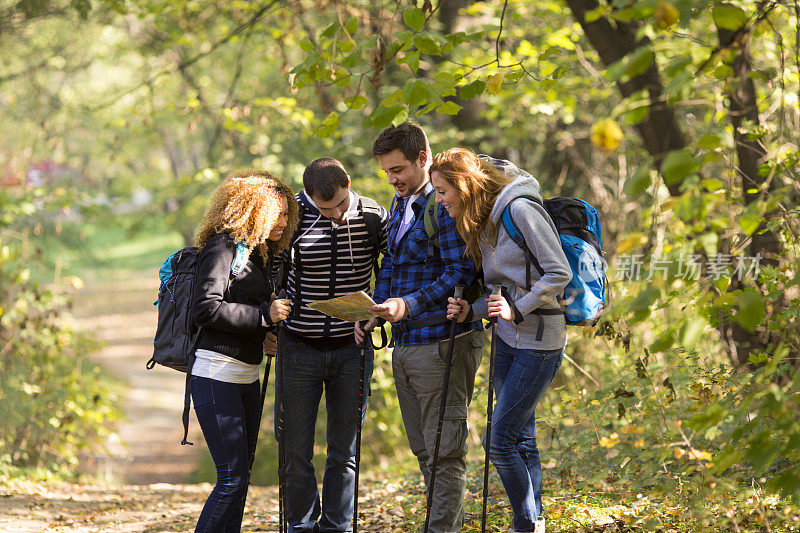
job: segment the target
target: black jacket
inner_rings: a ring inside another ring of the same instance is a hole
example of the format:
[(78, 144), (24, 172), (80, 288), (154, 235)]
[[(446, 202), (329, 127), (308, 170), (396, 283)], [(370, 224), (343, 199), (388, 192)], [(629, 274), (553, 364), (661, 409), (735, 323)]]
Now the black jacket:
[(267, 274), (268, 270), (264, 260), (257, 251), (253, 251), (244, 269), (233, 279), (231, 269), (236, 252), (237, 245), (227, 233), (219, 233), (211, 238), (200, 251), (197, 278), (192, 303), (192, 317), (197, 325), (204, 326), (196, 348), (211, 350), (251, 364), (259, 364), (264, 356), (262, 346), (267, 330), (262, 324), (261, 304), (269, 301), (273, 285)]

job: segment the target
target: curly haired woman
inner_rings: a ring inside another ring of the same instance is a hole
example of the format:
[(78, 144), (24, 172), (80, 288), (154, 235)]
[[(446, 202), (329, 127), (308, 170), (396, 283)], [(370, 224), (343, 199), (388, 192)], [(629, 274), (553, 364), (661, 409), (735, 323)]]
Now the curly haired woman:
[[(453, 148), (435, 156), (430, 171), (438, 202), (444, 205), (466, 243), (468, 252), (483, 268), (485, 283), (492, 288), (500, 286), (508, 290), (505, 296), (495, 295), (477, 301), (471, 306), (463, 300), (450, 298), (448, 318), (458, 317), (459, 322), (477, 318), (498, 317), (495, 363), (495, 388), (497, 399), (492, 418), (490, 458), (500, 477), (515, 513), (510, 533), (530, 532), (545, 533), (542, 503), (542, 474), (535, 434), (535, 408), (560, 366), (566, 342), (565, 318), (557, 299), (572, 277), (568, 261), (562, 249), (555, 226), (542, 205), (539, 185), (536, 179), (506, 161), (484, 159), (465, 149)], [(502, 213), (509, 203), (511, 214), (544, 273), (528, 272), (524, 254), (505, 230), (500, 231)]]
[(217, 188), (196, 233), (196, 244), (200, 249), (197, 277), (192, 306), (193, 319), (201, 329), (191, 373), (191, 391), (197, 417), (217, 470), (217, 481), (201, 512), (195, 532), (239, 532), (243, 515), (243, 503), (248, 484), (249, 455), (254, 451), (258, 431), (257, 422), (259, 411), (259, 365), (263, 357), (262, 345), (269, 327), (288, 316), (291, 304), (287, 299), (275, 299), (269, 265), (273, 256), (288, 247), (297, 223), (298, 207), (291, 190), (268, 172), (261, 170), (246, 170), (233, 173)]

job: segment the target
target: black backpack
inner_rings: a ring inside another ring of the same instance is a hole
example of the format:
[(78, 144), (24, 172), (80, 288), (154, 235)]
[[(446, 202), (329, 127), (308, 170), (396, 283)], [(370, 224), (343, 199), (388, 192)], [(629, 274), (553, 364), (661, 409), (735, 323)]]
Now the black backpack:
[[(157, 364), (186, 373), (183, 419), (184, 436), (180, 444), (194, 444), (187, 441), (190, 403), (190, 389), (191, 369), (194, 358), (194, 353), (202, 328), (195, 324), (191, 315), (192, 298), (195, 286), (199, 254), (198, 247), (189, 246), (175, 252), (166, 259), (159, 270), (160, 285), (158, 299), (154, 303), (158, 308), (158, 321), (154, 341), (154, 349), (153, 354), (146, 364), (146, 369), (152, 369)], [(229, 281), (239, 273), (246, 263), (245, 259), (249, 253), (245, 245), (240, 242), (232, 264)]]
[(152, 369), (156, 363), (186, 373), (189, 367), (189, 355), (199, 336), (199, 331), (191, 317), (191, 302), (195, 284), (199, 252), (195, 246), (182, 249), (170, 255), (159, 270), (160, 286), (157, 301), (153, 303), (158, 307), (158, 322), (154, 340), (154, 348), (153, 355), (146, 365), (147, 369)]

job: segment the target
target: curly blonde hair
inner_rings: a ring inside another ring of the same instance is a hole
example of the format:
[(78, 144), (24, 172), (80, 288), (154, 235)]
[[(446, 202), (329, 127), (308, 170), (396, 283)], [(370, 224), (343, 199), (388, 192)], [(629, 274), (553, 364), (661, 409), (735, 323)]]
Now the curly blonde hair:
[[(212, 195), (209, 205), (199, 225), (195, 235), (196, 247), (201, 248), (217, 233), (228, 232), (236, 242), (245, 242), (251, 250), (257, 249), (265, 260), (273, 254), (288, 248), (297, 226), (299, 207), (290, 188), (265, 170), (247, 169), (231, 173), (217, 188)], [(287, 204), (287, 225), (279, 241), (271, 241), (267, 238), (275, 226), (281, 213), (281, 199), (285, 199)]]
[(481, 243), (489, 244), (497, 238), (497, 226), (490, 221), (490, 215), (496, 199), (502, 189), (513, 180), (493, 165), (481, 159), (471, 150), (456, 147), (435, 155), (429, 173), (439, 172), (446, 182), (455, 188), (463, 205), (455, 218), (456, 229), (464, 240), (469, 254), (479, 266), (482, 260)]

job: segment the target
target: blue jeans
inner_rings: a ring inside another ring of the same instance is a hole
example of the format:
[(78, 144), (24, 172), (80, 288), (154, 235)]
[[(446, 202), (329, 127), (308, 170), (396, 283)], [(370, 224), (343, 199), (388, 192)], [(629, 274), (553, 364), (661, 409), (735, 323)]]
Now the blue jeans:
[[(356, 435), (357, 429), (363, 425), (364, 417), (358, 420), (359, 395), (359, 379), (361, 350), (354, 342), (327, 350), (304, 343), (297, 337), (285, 332), (281, 337), (280, 349), (284, 389), (285, 412), (286, 496), (286, 514), (290, 533), (309, 532), (351, 532), (354, 502)], [(313, 464), (315, 428), (323, 388), (325, 392), (327, 419), (327, 457), (323, 476), (321, 503)], [(366, 351), (364, 386), (362, 399), (365, 413), (370, 381), (373, 369), (373, 350), (369, 347)], [(276, 405), (275, 420), (279, 420), (280, 394)]]
[(191, 376), (191, 391), (197, 417), (217, 471), (217, 481), (202, 510), (195, 532), (215, 532), (236, 533), (240, 532), (243, 513), (243, 504), (248, 485), (249, 457), (256, 445), (260, 404), (259, 380), (249, 384), (234, 384), (197, 376)]
[[(492, 417), (490, 458), (500, 477), (510, 501), (514, 515), (513, 529), (520, 532), (533, 532), (535, 520), (542, 517), (542, 473), (535, 432), (535, 408), (560, 367), (564, 350), (529, 350), (513, 348), (498, 337), (496, 350), (494, 383), (496, 399)], [(484, 435), (484, 449), (486, 444)]]

